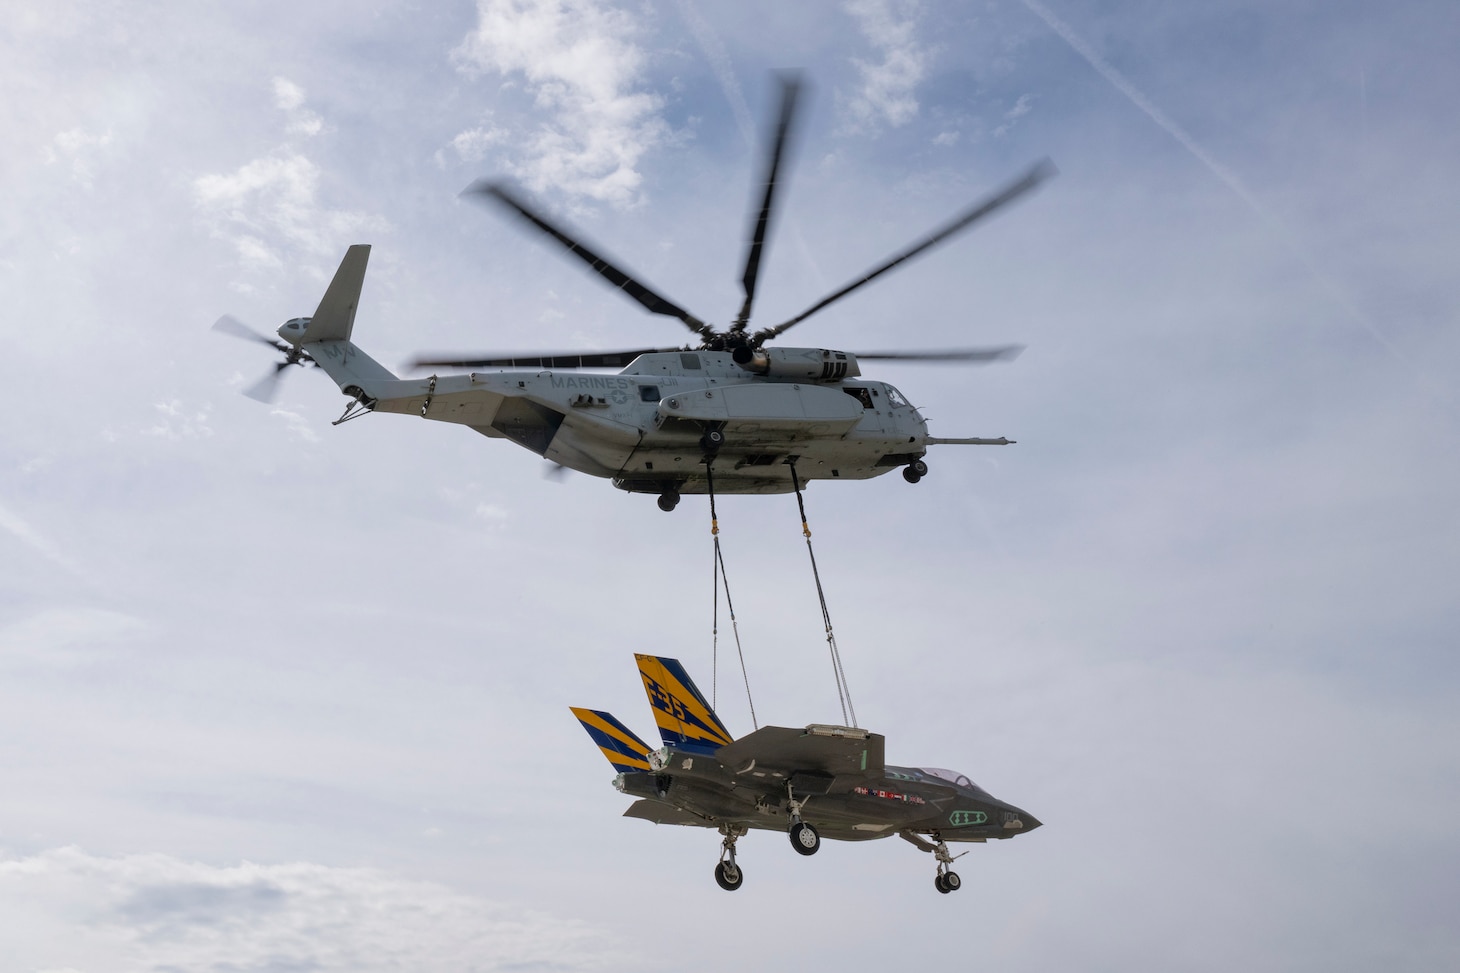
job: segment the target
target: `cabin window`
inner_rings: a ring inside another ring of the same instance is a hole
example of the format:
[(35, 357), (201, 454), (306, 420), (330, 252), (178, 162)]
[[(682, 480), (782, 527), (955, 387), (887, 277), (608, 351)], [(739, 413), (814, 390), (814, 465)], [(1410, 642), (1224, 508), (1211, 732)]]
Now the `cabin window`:
[(702, 368), (699, 356), (693, 353), (680, 353), (682, 367), (686, 369), (695, 370), (699, 370)]
[(863, 405), (864, 409), (871, 409), (874, 407), (872, 399), (872, 394), (870, 389), (866, 387), (853, 387), (843, 386), (843, 391), (847, 394), (857, 399)]
[(642, 402), (657, 403), (661, 398), (659, 387), (656, 385), (638, 385), (639, 397)]

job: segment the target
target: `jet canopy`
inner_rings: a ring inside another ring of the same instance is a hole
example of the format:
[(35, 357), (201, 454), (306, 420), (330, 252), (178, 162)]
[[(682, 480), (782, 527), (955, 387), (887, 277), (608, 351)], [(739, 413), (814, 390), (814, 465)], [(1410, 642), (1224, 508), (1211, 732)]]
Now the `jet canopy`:
[(965, 775), (952, 770), (941, 768), (925, 768), (918, 768), (920, 773), (941, 779), (962, 787), (981, 789)]

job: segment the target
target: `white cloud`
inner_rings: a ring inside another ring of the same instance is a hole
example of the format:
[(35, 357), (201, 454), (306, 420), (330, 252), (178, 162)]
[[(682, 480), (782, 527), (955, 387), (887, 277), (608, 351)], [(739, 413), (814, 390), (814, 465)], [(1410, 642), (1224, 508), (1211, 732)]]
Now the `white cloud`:
[(516, 139), (524, 154), (508, 168), (534, 191), (553, 189), (619, 205), (636, 201), (642, 179), (637, 166), (644, 154), (667, 139), (668, 127), (659, 114), (663, 99), (639, 89), (646, 56), (633, 40), (636, 31), (630, 16), (595, 0), (478, 0), (479, 25), (452, 54), (463, 73), (521, 74), (545, 118), (535, 130)]
[(506, 130), (495, 126), (484, 125), (461, 132), (452, 139), (451, 146), (463, 162), (479, 162), (485, 157), (488, 149), (505, 141), (509, 134)]
[(157, 854), (102, 857), (68, 846), (20, 859), (0, 859), (0, 906), (7, 917), (6, 950), (14, 969), (68, 969), (122, 973), (175, 969), (378, 971), (409, 969), (472, 970), (589, 970), (615, 965), (624, 959), (607, 932), (581, 921), (546, 915), (460, 893), (435, 883), (408, 880), (368, 868), (336, 868), (311, 863), (212, 865)]
[(356, 211), (326, 209), (317, 199), (321, 171), (309, 158), (289, 151), (252, 160), (231, 173), (206, 175), (194, 180), (194, 198), (201, 215), (212, 224), (215, 235), (231, 240), (244, 264), (257, 268), (277, 267), (283, 262), (278, 250), (283, 245), (309, 254), (337, 256), (344, 242), (367, 230), (384, 230), (384, 220)]
[(47, 609), (0, 629), (0, 657), (57, 665), (68, 665), (87, 662), (103, 655), (109, 650), (140, 637), (150, 629), (146, 622), (124, 613), (92, 608)]
[(920, 5), (914, 0), (849, 0), (844, 9), (856, 20), (864, 36), (879, 53), (882, 60), (876, 62), (853, 58), (861, 83), (860, 89), (844, 104), (853, 130), (864, 130), (885, 123), (895, 127), (908, 123), (918, 114), (919, 107), (915, 94), (916, 86), (926, 77), (929, 58), (928, 51), (918, 43), (915, 34)]
[(304, 107), (305, 95), (303, 88), (284, 77), (276, 77), (272, 80), (276, 106), (286, 113), (288, 120), (287, 131), (293, 134), (301, 134), (307, 136), (317, 135), (323, 128), (323, 122), (319, 115)]
[(175, 441), (186, 439), (210, 438), (214, 434), (209, 422), (209, 407), (205, 406), (200, 409), (187, 409), (179, 400), (173, 399), (163, 402), (155, 403), (154, 407), (160, 417), (155, 424), (143, 430), (144, 435)]
[(1004, 137), (1011, 131), (1019, 119), (1030, 113), (1033, 108), (1033, 96), (1027, 93), (1019, 96), (1015, 103), (1004, 115), (1004, 123), (998, 126), (994, 131), (995, 137)]
[(79, 184), (88, 189), (92, 187), (98, 166), (103, 156), (113, 145), (112, 133), (94, 134), (79, 128), (74, 128), (57, 134), (46, 150), (45, 157), (48, 164), (63, 162), (69, 163), (73, 179)]

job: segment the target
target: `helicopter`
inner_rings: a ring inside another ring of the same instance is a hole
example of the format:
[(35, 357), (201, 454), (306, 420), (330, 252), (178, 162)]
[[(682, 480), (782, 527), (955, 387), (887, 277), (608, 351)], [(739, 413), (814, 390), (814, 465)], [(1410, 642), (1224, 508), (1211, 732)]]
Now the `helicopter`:
[(936, 768), (900, 767), (884, 764), (885, 737), (858, 727), (813, 724), (802, 728), (764, 726), (737, 740), (731, 736), (677, 659), (636, 654), (638, 669), (664, 745), (655, 751), (609, 712), (571, 706), (571, 711), (617, 772), (614, 788), (636, 799), (623, 816), (667, 824), (718, 829), (723, 839), (714, 878), (725, 891), (739, 890), (745, 877), (736, 859), (736, 841), (750, 830), (783, 831), (796, 852), (807, 857), (819, 851), (822, 837), (848, 841), (874, 840), (895, 834), (936, 858), (935, 888), (944, 895), (959, 890), (962, 881), (950, 865), (965, 853), (951, 854), (946, 843), (1003, 840), (1038, 828), (1042, 823), (1027, 811), (998, 799), (959, 772)]
[(658, 495), (659, 508), (671, 512), (684, 494), (772, 494), (792, 492), (812, 480), (866, 480), (899, 468), (910, 484), (927, 475), (926, 450), (933, 445), (1009, 445), (1007, 437), (940, 438), (929, 435), (926, 420), (895, 386), (863, 376), (861, 362), (889, 360), (980, 363), (1014, 359), (1023, 348), (1018, 345), (917, 352), (850, 352), (820, 348), (767, 347), (769, 341), (852, 292), (1003, 208), (1055, 174), (1045, 159), (901, 252), (784, 322), (754, 331), (749, 327), (759, 272), (801, 87), (796, 75), (782, 75), (780, 108), (764, 171), (764, 193), (752, 223), (742, 281), (744, 300), (731, 325), (719, 330), (675, 304), (546, 216), (505, 183), (479, 179), (462, 194), (499, 205), (584, 262), (616, 289), (653, 314), (677, 318), (700, 339), (697, 345), (612, 351), (421, 355), (412, 366), (450, 372), (402, 379), (353, 344), (352, 333), (370, 250), (364, 243), (350, 247), (313, 315), (288, 320), (271, 339), (224, 315), (214, 329), (270, 345), (286, 356), (264, 379), (244, 393), (267, 402), (275, 393), (283, 370), (291, 365), (318, 365), (351, 400), (336, 425), (372, 412), (400, 413), (464, 425), (483, 435), (515, 442), (560, 467), (608, 479), (620, 490)]

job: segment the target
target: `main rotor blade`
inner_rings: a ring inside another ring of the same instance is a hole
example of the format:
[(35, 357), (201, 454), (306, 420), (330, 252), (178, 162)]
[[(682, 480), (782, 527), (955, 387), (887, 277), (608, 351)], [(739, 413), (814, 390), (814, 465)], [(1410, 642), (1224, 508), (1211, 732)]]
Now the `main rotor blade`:
[(265, 344), (285, 352), (290, 350), (289, 346), (281, 341), (267, 337), (251, 328), (230, 315), (224, 315), (215, 322), (212, 329), (232, 336)]
[(755, 333), (753, 344), (757, 347), (793, 326), (887, 272), (965, 229), (1031, 190), (1056, 173), (1053, 163), (1046, 159), (1037, 163), (1023, 175), (992, 195), (981, 201), (910, 248), (898, 254), (862, 277), (828, 296), (793, 318), (777, 326)]
[(742, 283), (745, 295), (742, 306), (730, 330), (735, 333), (745, 330), (750, 317), (764, 242), (773, 211), (773, 205), (779, 169), (791, 130), (801, 86), (800, 75), (793, 73), (780, 74), (781, 98), (779, 117), (771, 144), (765, 172), (765, 192), (758, 216), (751, 231)]
[(1010, 345), (997, 347), (943, 350), (939, 351), (904, 352), (852, 352), (858, 360), (877, 360), (925, 362), (964, 362), (983, 363), (1017, 358), (1024, 349), (1024, 345)]
[(640, 355), (653, 353), (685, 351), (685, 348), (657, 349), (646, 349), (604, 352), (540, 353), (518, 353), (508, 356), (496, 356), (468, 357), (464, 355), (445, 355), (415, 358), (410, 364), (412, 368), (536, 368), (563, 369), (624, 367)]
[(606, 259), (593, 252), (533, 210), (500, 183), (487, 180), (477, 180), (462, 193), (494, 198), (564, 246), (568, 251), (586, 263), (596, 272), (652, 313), (676, 317), (692, 330), (706, 338), (714, 337), (715, 332), (707, 324), (638, 281)]

